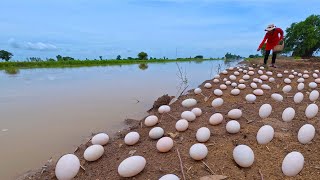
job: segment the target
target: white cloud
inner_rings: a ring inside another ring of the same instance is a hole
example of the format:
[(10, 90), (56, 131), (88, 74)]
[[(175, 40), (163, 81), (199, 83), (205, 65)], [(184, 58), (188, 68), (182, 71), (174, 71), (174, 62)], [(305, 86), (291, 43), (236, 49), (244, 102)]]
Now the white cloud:
[(37, 42), (18, 42), (13, 38), (12, 38), (8, 40), (8, 43), (11, 47), (19, 49), (36, 50), (43, 51), (47, 51), (59, 49), (54, 45), (49, 43)]

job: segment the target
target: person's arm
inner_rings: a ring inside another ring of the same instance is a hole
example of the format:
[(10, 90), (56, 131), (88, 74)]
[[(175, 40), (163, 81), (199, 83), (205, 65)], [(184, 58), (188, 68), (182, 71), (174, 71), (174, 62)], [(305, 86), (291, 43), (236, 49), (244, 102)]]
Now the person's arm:
[(280, 27), (279, 30), (280, 36), (280, 40), (283, 40), (284, 36), (283, 37), (284, 33), (283, 31)]
[(258, 52), (260, 50), (265, 43), (267, 39), (267, 33), (264, 37), (264, 38), (260, 44), (257, 50)]

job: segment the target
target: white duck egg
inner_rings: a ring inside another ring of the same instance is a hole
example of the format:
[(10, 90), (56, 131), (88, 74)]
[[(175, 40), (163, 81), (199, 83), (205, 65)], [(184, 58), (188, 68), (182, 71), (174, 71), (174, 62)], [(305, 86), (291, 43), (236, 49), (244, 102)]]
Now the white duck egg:
[(282, 114), (282, 119), (284, 122), (288, 122), (292, 121), (295, 116), (295, 110), (291, 107), (289, 107), (285, 109)]
[(194, 106), (198, 103), (197, 102), (195, 99), (191, 98), (187, 99), (184, 99), (186, 100), (182, 101), (181, 105), (184, 107), (189, 108)]
[(223, 105), (224, 101), (222, 98), (217, 98), (213, 100), (211, 104), (213, 108), (214, 107), (218, 107), (222, 105)]
[(202, 115), (202, 110), (199, 108), (194, 108), (190, 111), (193, 112), (197, 117)]
[(237, 119), (241, 118), (242, 114), (242, 111), (239, 109), (233, 109), (229, 111), (228, 114), (227, 114), (230, 119)]
[(241, 84), (245, 83), (245, 80), (241, 79), (239, 81), (240, 85)]
[(309, 94), (309, 97), (310, 101), (316, 101), (319, 97), (319, 91), (315, 90), (314, 90)]
[(303, 73), (308, 74), (309, 73), (306, 69)]
[(274, 130), (272, 126), (268, 125), (265, 125), (263, 126), (258, 130), (256, 138), (257, 138), (257, 142), (260, 144), (266, 144), (268, 143), (273, 139), (274, 135)]
[(211, 83), (205, 83), (204, 87), (209, 89), (210, 88), (212, 87)]
[(208, 150), (207, 148), (204, 144), (200, 143), (197, 143), (195, 144), (190, 147), (189, 154), (192, 159), (196, 160), (200, 160), (204, 159), (207, 155), (208, 154)]
[(288, 78), (285, 78), (284, 81), (286, 84), (290, 84), (291, 82), (292, 81)]
[(297, 72), (293, 72), (293, 75), (297, 76), (295, 75), (299, 74)]
[(238, 89), (233, 89), (232, 91), (231, 89), (231, 94), (236, 96), (237, 95), (241, 94), (240, 93), (240, 90)]
[(256, 89), (258, 87), (256, 83), (252, 82), (250, 85), (251, 88)]
[(55, 168), (55, 174), (58, 180), (67, 180), (72, 179), (76, 176), (79, 171), (80, 167), (80, 162), (78, 157), (73, 154), (67, 154), (63, 156), (58, 160), (58, 161)]
[(313, 78), (318, 78), (318, 74), (314, 73), (313, 74)]
[(277, 93), (273, 93), (271, 96), (271, 98), (275, 100), (276, 101), (280, 102), (283, 101), (283, 96)]
[(166, 105), (163, 105), (159, 107), (158, 112), (161, 114), (170, 112), (171, 109), (170, 106)]
[(209, 140), (211, 133), (209, 129), (210, 128), (204, 127), (202, 127), (198, 129), (196, 133), (196, 138), (198, 142), (205, 142)]
[(253, 71), (255, 69), (252, 67), (247, 68), (251, 71)]
[(304, 97), (303, 93), (299, 92), (295, 94), (294, 97), (294, 102), (297, 104), (302, 102)]
[(125, 144), (129, 145), (133, 145), (137, 143), (139, 140), (140, 136), (138, 132), (131, 132), (127, 134), (124, 139), (125, 143)]
[(319, 73), (319, 70), (314, 70), (315, 73)]
[(262, 118), (267, 118), (269, 115), (270, 117), (270, 115), (272, 111), (272, 106), (269, 104), (264, 104), (260, 107), (259, 112), (259, 116)]
[(269, 82), (275, 82), (275, 79), (272, 77), (270, 77), (269, 80)]
[(159, 139), (156, 145), (157, 148), (159, 152), (167, 152), (171, 150), (173, 146), (173, 140), (169, 137), (161, 137), (163, 138)]
[(135, 176), (141, 172), (145, 167), (146, 163), (146, 159), (144, 157), (140, 156), (131, 156), (122, 161), (118, 167), (118, 172), (121, 177), (131, 177)]
[(216, 113), (212, 115), (209, 119), (209, 123), (212, 125), (216, 125), (220, 124), (223, 120), (224, 118), (222, 114), (220, 113)]
[(227, 75), (228, 73), (229, 72), (225, 70), (221, 72), (223, 73), (221, 74)]
[(315, 79), (315, 82), (319, 84), (320, 82), (320, 78), (316, 78), (318, 79)]
[(189, 111), (185, 111), (181, 113), (181, 118), (186, 120), (189, 121), (194, 121), (196, 118), (196, 116), (193, 112)]
[(317, 88), (317, 84), (314, 82), (310, 82), (309, 85), (309, 87), (313, 89)]
[(215, 95), (218, 96), (222, 96), (223, 94), (223, 92), (219, 89), (215, 89), (214, 92)]
[(237, 145), (233, 151), (233, 157), (235, 161), (239, 166), (244, 167), (250, 167), (254, 162), (254, 154), (252, 150), (249, 146), (245, 145)]
[(264, 92), (262, 92), (264, 91), (260, 89), (256, 89), (253, 91), (253, 95), (254, 94), (257, 96), (262, 96)]
[(310, 119), (316, 116), (318, 112), (318, 106), (315, 104), (312, 104), (308, 105), (308, 106), (305, 111), (305, 113), (307, 117), (308, 118)]
[(219, 79), (220, 77), (220, 75), (215, 75), (214, 77), (215, 79)]
[(232, 71), (234, 68), (235, 67), (229, 67), (228, 70)]
[(259, 79), (257, 78), (253, 78), (253, 82), (258, 83), (259, 81)]
[(303, 74), (303, 78), (308, 79), (309, 77), (309, 75), (307, 74)]
[(288, 76), (288, 78), (293, 79), (294, 78), (294, 74), (293, 76), (292, 74)]
[(95, 161), (100, 158), (103, 154), (104, 153), (104, 149), (103, 146), (99, 145), (95, 144), (97, 145), (92, 145), (87, 148), (84, 152), (84, 159), (88, 161)]
[(163, 176), (158, 180), (179, 180), (181, 179), (177, 176), (173, 174), (167, 174)]
[(258, 74), (261, 75), (263, 74), (263, 71), (262, 70), (258, 70)]
[(290, 72), (288, 70), (284, 70), (284, 73), (287, 74)]
[(302, 77), (302, 73), (298, 73), (298, 77)]
[(164, 132), (163, 128), (159, 127), (156, 127), (152, 128), (149, 132), (149, 137), (152, 139), (157, 139), (161, 138), (164, 134)]
[(242, 79), (247, 80), (251, 79), (250, 78), (250, 76), (246, 74), (246, 75), (243, 76)]
[(285, 93), (289, 93), (292, 89), (293, 88), (289, 85), (287, 85), (283, 87), (282, 91)]
[(199, 88), (195, 88), (197, 89), (194, 89), (194, 93), (197, 94), (201, 94), (202, 92), (203, 91)]
[(290, 153), (286, 155), (282, 163), (282, 172), (287, 176), (294, 176), (298, 175), (299, 172), (303, 169), (304, 163), (304, 159), (303, 155), (299, 152), (293, 151), (295, 152), (290, 152)]
[(222, 84), (219, 86), (221, 90), (223, 90), (227, 89), (227, 86), (224, 84)]
[(247, 94), (245, 98), (247, 102), (254, 102), (256, 100), (256, 96), (253, 94), (248, 94), (248, 96)]
[(233, 87), (237, 87), (237, 83), (234, 82), (230, 85)]
[(269, 76), (272, 76), (274, 74), (270, 71), (268, 71), (265, 73)]
[(183, 119), (182, 119), (178, 121), (177, 121), (175, 126), (176, 130), (182, 132), (187, 130), (189, 125), (189, 122), (187, 120)]
[(233, 120), (229, 121), (226, 125), (226, 129), (228, 133), (234, 134), (239, 132), (240, 130), (240, 123), (235, 120)]
[(245, 74), (249, 72), (247, 70), (243, 70), (244, 75)]
[(282, 78), (284, 76), (280, 73), (278, 73), (277, 76), (278, 78)]
[(262, 66), (259, 68), (262, 70), (266, 69)]
[(261, 88), (267, 90), (271, 90), (271, 87), (269, 86), (270, 85), (265, 84), (261, 85)]
[(263, 75), (259, 77), (261, 78), (260, 79), (264, 81), (268, 80), (268, 76), (264, 75)]
[(147, 117), (146, 118), (144, 122), (145, 125), (149, 127), (156, 125), (158, 122), (158, 117), (154, 115), (151, 115)]
[(246, 85), (244, 84), (239, 84), (238, 87), (240, 89), (245, 89), (246, 87)]
[(297, 87), (298, 91), (299, 91), (303, 90), (305, 85), (303, 84), (305, 83), (299, 83)]
[(92, 144), (105, 145), (109, 142), (109, 136), (105, 133), (98, 133), (100, 134), (95, 134), (97, 135), (93, 136), (91, 140)]
[(229, 78), (230, 80), (235, 81), (236, 80), (236, 76), (234, 75), (230, 75)]
[(214, 79), (213, 82), (215, 83), (219, 83), (221, 81), (218, 79)]
[(300, 78), (296, 81), (299, 83), (303, 83), (305, 80), (302, 78)]
[(226, 81), (225, 84), (227, 85), (231, 85), (231, 81)]
[(251, 76), (255, 74), (254, 71), (249, 71), (248, 74), (249, 75)]
[(298, 134), (298, 141), (303, 144), (307, 144), (308, 143), (314, 138), (315, 134), (315, 129), (313, 125), (310, 124), (306, 124), (304, 125), (299, 129)]

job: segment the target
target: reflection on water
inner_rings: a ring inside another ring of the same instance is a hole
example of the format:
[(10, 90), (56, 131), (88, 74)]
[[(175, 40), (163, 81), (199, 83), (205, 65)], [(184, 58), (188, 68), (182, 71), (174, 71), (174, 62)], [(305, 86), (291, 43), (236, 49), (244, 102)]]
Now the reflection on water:
[(147, 115), (145, 111), (149, 109), (158, 97), (166, 94), (178, 96), (186, 87), (195, 88), (206, 79), (210, 79), (218, 71), (219, 63), (222, 69), (227, 68), (223, 61), (205, 61), (201, 63), (188, 62), (180, 63), (155, 64), (111, 66), (104, 67), (65, 68), (55, 69), (21, 69), (19, 74), (12, 76), (0, 71), (0, 149), (0, 179), (11, 179), (28, 170), (41, 167), (52, 156), (55, 160), (62, 154), (72, 152), (76, 146), (85, 141), (91, 134), (103, 131), (112, 134), (122, 127), (124, 118), (134, 118), (139, 119)]
[(139, 69), (144, 70), (148, 69), (148, 64), (144, 63), (140, 63), (142, 64), (139, 64)]

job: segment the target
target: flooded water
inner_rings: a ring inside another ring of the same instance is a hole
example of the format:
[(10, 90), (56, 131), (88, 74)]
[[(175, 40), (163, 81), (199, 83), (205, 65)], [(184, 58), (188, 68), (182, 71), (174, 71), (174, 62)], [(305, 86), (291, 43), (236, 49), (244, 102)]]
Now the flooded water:
[(14, 179), (28, 170), (40, 168), (52, 156), (55, 160), (63, 154), (72, 152), (77, 146), (85, 141), (92, 133), (105, 132), (111, 134), (122, 128), (124, 119), (128, 118), (139, 119), (145, 116), (147, 111), (156, 99), (164, 94), (179, 95), (187, 84), (189, 89), (194, 88), (217, 73), (219, 68), (224, 69), (230, 66), (234, 66), (237, 62), (227, 64), (222, 61), (204, 61), (200, 63), (190, 62), (179, 63), (181, 74), (176, 63), (137, 65), (73, 68), (49, 69), (34, 69), (20, 70), (20, 74), (10, 75), (0, 70), (0, 160), (0, 179)]

